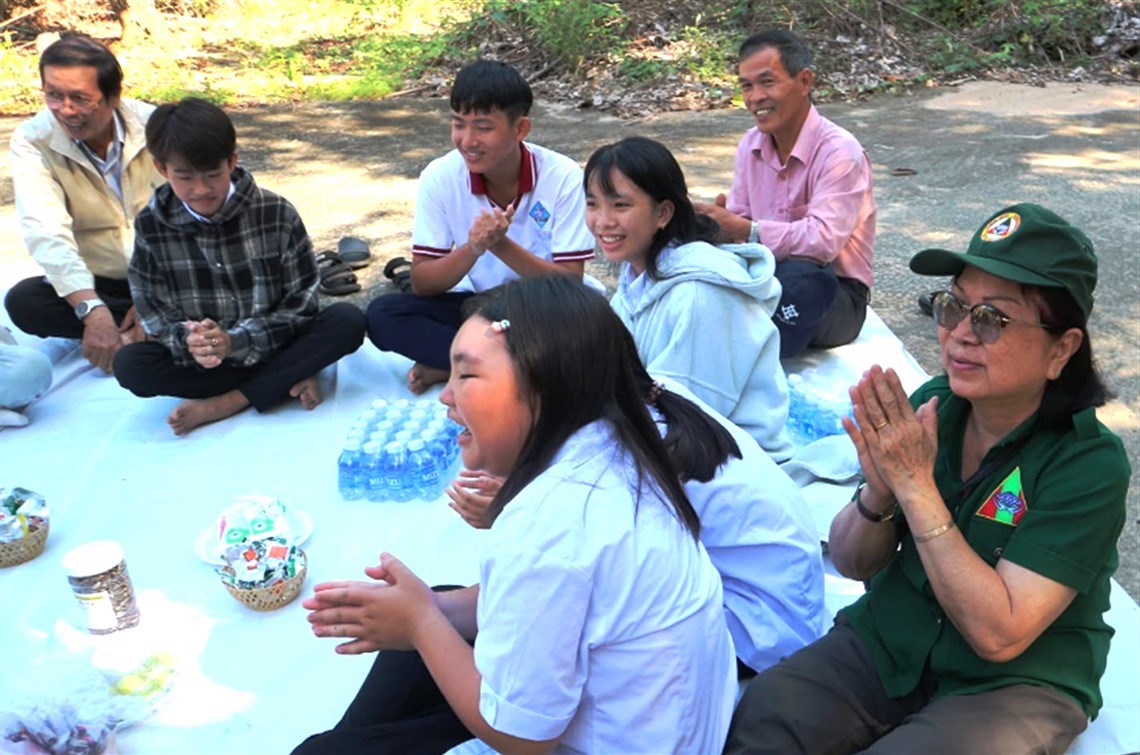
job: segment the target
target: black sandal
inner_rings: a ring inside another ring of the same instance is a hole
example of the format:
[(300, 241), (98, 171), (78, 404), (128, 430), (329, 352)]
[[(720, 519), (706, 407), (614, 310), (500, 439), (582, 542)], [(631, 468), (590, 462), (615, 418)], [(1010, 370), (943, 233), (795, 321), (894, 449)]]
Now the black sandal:
[(396, 257), (387, 262), (383, 270), (383, 274), (394, 283), (395, 287), (402, 293), (412, 293), (411, 273), (412, 263), (404, 257)]
[(370, 263), (372, 256), (368, 245), (364, 240), (354, 237), (344, 237), (339, 240), (337, 247), (337, 253), (345, 264), (354, 269), (365, 267)]
[(388, 261), (383, 269), (384, 276), (396, 283), (397, 276), (405, 272), (410, 273), (412, 263), (404, 257), (397, 257)]
[(320, 277), (319, 292), (324, 295), (331, 295), (335, 296), (351, 294), (360, 291), (361, 287), (355, 275), (347, 264), (335, 252), (327, 251), (315, 256)]

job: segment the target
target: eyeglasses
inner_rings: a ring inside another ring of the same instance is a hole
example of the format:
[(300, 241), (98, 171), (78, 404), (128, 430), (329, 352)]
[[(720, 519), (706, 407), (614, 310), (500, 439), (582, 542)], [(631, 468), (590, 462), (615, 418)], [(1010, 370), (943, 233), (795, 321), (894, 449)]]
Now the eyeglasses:
[(940, 327), (952, 330), (968, 315), (970, 319), (971, 330), (982, 343), (989, 344), (996, 342), (1006, 326), (1013, 323), (1037, 327), (1052, 331), (1059, 327), (1041, 323), (1015, 319), (1008, 316), (989, 303), (981, 303), (969, 306), (949, 291), (939, 291), (932, 294), (932, 304), (933, 318)]
[(44, 90), (44, 98), (47, 105), (51, 110), (62, 108), (65, 102), (70, 101), (75, 110), (83, 112), (90, 112), (94, 110), (104, 102), (104, 98), (100, 98), (96, 100), (92, 100), (81, 94), (70, 95), (50, 90)]

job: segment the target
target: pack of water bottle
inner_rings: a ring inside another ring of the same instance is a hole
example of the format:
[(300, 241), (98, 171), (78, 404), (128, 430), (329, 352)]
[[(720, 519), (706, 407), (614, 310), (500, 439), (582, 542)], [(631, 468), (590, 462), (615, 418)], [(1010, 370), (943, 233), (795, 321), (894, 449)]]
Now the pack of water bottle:
[(809, 368), (801, 374), (790, 374), (787, 378), (789, 393), (789, 409), (788, 428), (792, 441), (798, 445), (804, 445), (828, 436), (845, 433), (841, 420), (845, 416), (850, 416), (851, 406), (849, 397), (845, 391), (831, 391), (816, 384), (814, 368)]
[(350, 426), (338, 462), (339, 491), (344, 500), (396, 501), (433, 500), (440, 496), (460, 465), (459, 448), (456, 440), (462, 428), (446, 417), (446, 407), (437, 401), (400, 399), (391, 401), (379, 397)]

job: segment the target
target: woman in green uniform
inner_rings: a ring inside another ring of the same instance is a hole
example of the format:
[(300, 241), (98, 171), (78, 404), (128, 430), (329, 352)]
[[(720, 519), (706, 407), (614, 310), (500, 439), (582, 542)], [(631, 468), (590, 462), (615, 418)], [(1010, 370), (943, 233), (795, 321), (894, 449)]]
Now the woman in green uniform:
[(1039, 205), (1019, 204), (996, 213), (976, 232), (965, 254), (933, 249), (918, 253), (909, 264), (917, 274), (953, 276), (949, 289), (933, 295), (944, 372), (907, 398), (895, 373), (873, 367), (851, 390), (855, 421), (845, 423), (859, 455), (865, 481), (830, 526), (830, 554), (844, 576), (870, 581), (867, 593), (840, 614), (829, 634), (753, 679), (735, 713), (726, 752), (1063, 752), (1103, 705), (1099, 689), (1113, 631), (1105, 622), (1130, 471), (1121, 441), (1096, 420), (1095, 409), (1110, 397), (1096, 370), (1087, 328), (1097, 276), (1093, 246), (1082, 232)]

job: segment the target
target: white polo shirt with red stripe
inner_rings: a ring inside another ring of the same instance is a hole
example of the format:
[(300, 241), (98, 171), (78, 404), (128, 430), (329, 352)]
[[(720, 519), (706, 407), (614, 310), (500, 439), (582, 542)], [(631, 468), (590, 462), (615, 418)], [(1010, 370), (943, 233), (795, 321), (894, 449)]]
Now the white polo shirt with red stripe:
[[(556, 263), (593, 260), (595, 241), (585, 222), (585, 199), (582, 170), (575, 161), (557, 152), (535, 145), (521, 143), (522, 156), (515, 216), (506, 236), (538, 258)], [(482, 174), (470, 172), (457, 149), (429, 163), (420, 176), (412, 234), (413, 254), (441, 258), (466, 242), (471, 225), (480, 212), (498, 207), (487, 194)], [(465, 277), (450, 290), (457, 292), (479, 292), (518, 278), (518, 274), (489, 251), (482, 255)]]

